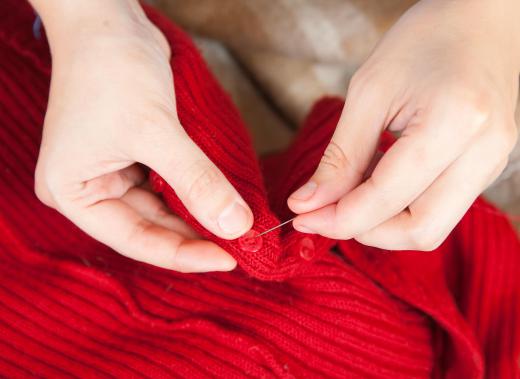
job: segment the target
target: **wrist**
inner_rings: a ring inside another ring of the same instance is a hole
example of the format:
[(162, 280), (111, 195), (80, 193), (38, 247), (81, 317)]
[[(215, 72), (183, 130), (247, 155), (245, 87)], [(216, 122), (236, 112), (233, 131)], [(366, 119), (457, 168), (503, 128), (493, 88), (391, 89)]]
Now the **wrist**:
[(517, 19), (520, 15), (520, 1), (516, 0), (488, 0), (487, 4), (490, 8), (486, 8), (490, 14), (492, 22), (494, 23), (498, 32), (502, 37), (502, 41), (498, 41), (503, 47), (505, 51), (505, 54), (511, 57), (513, 68), (517, 77), (520, 73), (520, 24)]
[(487, 38), (489, 43), (494, 44), (502, 53), (503, 58), (517, 77), (520, 73), (520, 23), (517, 21), (520, 14), (520, 1), (516, 0), (466, 0), (467, 4), (469, 8), (467, 13), (470, 17), (468, 28), (480, 29), (480, 34), (483, 38)]
[(72, 1), (64, 0), (29, 0), (42, 20), (52, 52), (59, 47), (77, 43), (78, 40), (82, 41), (89, 36), (93, 37), (100, 34), (112, 33), (117, 34), (129, 29), (134, 25), (145, 21), (146, 17), (137, 0), (76, 0)]

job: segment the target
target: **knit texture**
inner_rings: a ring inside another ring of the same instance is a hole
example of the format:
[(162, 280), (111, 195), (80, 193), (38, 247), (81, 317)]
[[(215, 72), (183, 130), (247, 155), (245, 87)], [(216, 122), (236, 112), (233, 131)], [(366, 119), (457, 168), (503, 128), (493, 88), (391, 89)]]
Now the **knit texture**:
[[(216, 377), (437, 378), (515, 378), (519, 374), (520, 314), (520, 244), (506, 217), (481, 199), (476, 202), (444, 244), (434, 252), (387, 252), (348, 241), (339, 242), (316, 236), (308, 236), (286, 228), (263, 236), (263, 247), (255, 252), (242, 250), (237, 241), (220, 240), (203, 229), (184, 208), (171, 188), (156, 174), (151, 175), (152, 188), (162, 193), (167, 204), (205, 237), (221, 245), (237, 259), (240, 267), (230, 273), (180, 274), (127, 259), (88, 237), (55, 211), (44, 206), (33, 195), (33, 179), (50, 81), (50, 58), (45, 38), (38, 40), (32, 36), (33, 11), (20, 0), (3, 0), (0, 4), (0, 228), (0, 375), (8, 377), (102, 377), (123, 378)], [(227, 95), (219, 88), (187, 36), (161, 16), (147, 9), (150, 19), (164, 32), (173, 50), (172, 64), (179, 117), (188, 134), (220, 168), (254, 210), (256, 231), (264, 230), (291, 216), (286, 204), (287, 196), (311, 175), (336, 125), (343, 103), (337, 99), (324, 99), (314, 107), (290, 150), (258, 162), (241, 119)], [(385, 136), (383, 149), (391, 142)]]

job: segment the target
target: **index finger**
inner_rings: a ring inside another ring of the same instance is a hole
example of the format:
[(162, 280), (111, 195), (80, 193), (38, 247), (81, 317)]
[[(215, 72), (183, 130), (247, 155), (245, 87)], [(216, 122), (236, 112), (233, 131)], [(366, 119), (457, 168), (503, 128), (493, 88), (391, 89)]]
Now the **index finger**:
[(187, 239), (180, 233), (146, 219), (133, 208), (126, 203), (119, 199), (106, 199), (85, 207), (76, 205), (70, 205), (61, 211), (79, 227), (94, 238), (107, 245), (123, 255), (133, 259), (176, 271), (186, 272), (229, 271), (235, 267), (236, 262), (230, 255), (217, 245), (209, 241)]
[(371, 177), (343, 197), (335, 204), (298, 216), (293, 223), (296, 230), (311, 231), (328, 237), (346, 239), (369, 230), (402, 211), (415, 199), (455, 160), (460, 156), (471, 139), (471, 134), (453, 136), (451, 125), (459, 120), (440, 115), (436, 117), (432, 114), (428, 121), (421, 125), (408, 125), (406, 131), (380, 160)]

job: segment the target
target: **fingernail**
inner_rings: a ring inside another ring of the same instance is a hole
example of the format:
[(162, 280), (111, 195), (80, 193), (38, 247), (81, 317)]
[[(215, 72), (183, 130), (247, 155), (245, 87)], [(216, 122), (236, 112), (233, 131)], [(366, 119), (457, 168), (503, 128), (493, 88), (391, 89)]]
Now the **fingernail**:
[(239, 202), (235, 202), (230, 205), (222, 212), (218, 218), (218, 223), (221, 230), (227, 234), (233, 235), (245, 231), (247, 228), (250, 217), (250, 212), (243, 206)]
[(305, 233), (311, 234), (315, 234), (315, 232), (306, 226), (302, 225), (300, 225), (296, 224), (295, 226), (294, 224), (294, 229), (300, 232)]
[(295, 199), (304, 201), (309, 199), (313, 196), (316, 191), (317, 187), (317, 183), (313, 182), (314, 181), (309, 181), (292, 194), (290, 197)]

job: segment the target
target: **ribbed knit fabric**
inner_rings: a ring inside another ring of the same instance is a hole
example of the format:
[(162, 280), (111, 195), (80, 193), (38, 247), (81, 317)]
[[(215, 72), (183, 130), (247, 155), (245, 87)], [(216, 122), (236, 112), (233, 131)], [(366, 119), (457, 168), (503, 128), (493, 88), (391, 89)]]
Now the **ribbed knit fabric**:
[[(27, 4), (18, 0), (2, 0), (0, 8), (0, 375), (8, 377), (100, 377), (123, 378), (216, 377), (436, 378), (514, 378), (519, 373), (520, 315), (520, 244), (506, 218), (490, 205), (479, 199), (443, 245), (434, 252), (386, 252), (349, 241), (338, 242), (285, 229), (263, 236), (263, 247), (255, 252), (242, 250), (237, 242), (220, 240), (200, 227), (161, 178), (152, 173), (152, 187), (163, 195), (170, 207), (207, 238), (221, 245), (235, 257), (241, 266), (231, 273), (181, 274), (135, 262), (119, 255), (85, 235), (62, 216), (38, 202), (33, 192), (33, 178), (50, 80), (50, 59), (45, 39), (33, 39), (31, 26), (35, 16)], [(310, 177), (334, 129), (343, 103), (338, 99), (324, 99), (314, 107), (294, 145), (286, 152), (269, 158), (258, 164), (242, 121), (227, 95), (219, 88), (187, 36), (163, 18), (148, 9), (149, 16), (165, 34), (173, 49), (172, 63), (179, 116), (188, 133), (227, 176), (254, 210), (256, 231), (266, 229), (291, 216), (285, 202), (289, 194)]]

